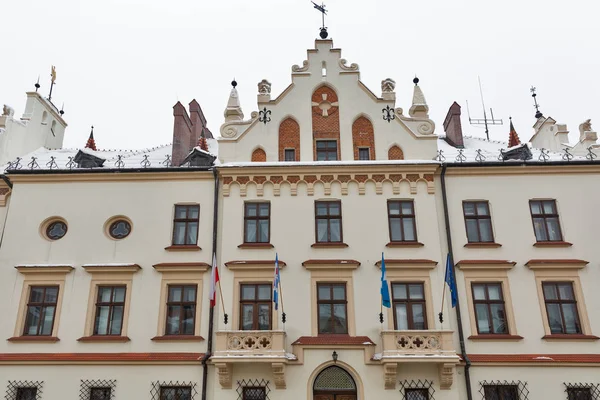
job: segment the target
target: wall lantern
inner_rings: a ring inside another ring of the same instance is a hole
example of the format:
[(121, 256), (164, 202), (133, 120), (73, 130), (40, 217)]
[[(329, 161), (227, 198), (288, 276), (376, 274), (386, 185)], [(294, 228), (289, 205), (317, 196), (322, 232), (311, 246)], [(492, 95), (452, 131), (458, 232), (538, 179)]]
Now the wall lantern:
[(338, 358), (338, 353), (334, 350), (332, 354), (332, 358), (335, 364), (337, 362)]

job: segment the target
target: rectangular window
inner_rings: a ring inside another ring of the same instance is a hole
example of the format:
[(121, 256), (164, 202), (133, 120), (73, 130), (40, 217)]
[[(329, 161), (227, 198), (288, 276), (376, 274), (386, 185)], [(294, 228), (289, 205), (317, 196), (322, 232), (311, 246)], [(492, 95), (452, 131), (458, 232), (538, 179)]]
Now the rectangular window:
[(570, 387), (572, 388), (567, 388), (568, 400), (593, 400), (593, 398), (591, 388), (587, 387)]
[(52, 335), (54, 321), (58, 296), (59, 286), (31, 286), (27, 306), (25, 325), (23, 335), (42, 336), (48, 336)]
[(397, 200), (388, 200), (388, 214), (390, 237), (391, 242), (417, 242), (416, 227), (416, 222), (414, 208), (414, 204), (412, 200), (405, 200), (401, 201)]
[(244, 284), (240, 285), (241, 294), (240, 299), (240, 330), (271, 330), (272, 312), (272, 295), (273, 285), (270, 283), (264, 283), (260, 284)]
[(404, 396), (406, 400), (429, 400), (429, 393), (428, 389), (405, 389), (405, 396)]
[(196, 299), (197, 285), (168, 285), (167, 315), (166, 320), (166, 335), (194, 335), (195, 331)]
[(124, 311), (126, 290), (126, 286), (98, 286), (98, 292), (97, 296), (93, 335), (121, 335)]
[(267, 399), (266, 395), (266, 391), (265, 387), (243, 387), (242, 396), (242, 400), (265, 400)]
[(315, 201), (315, 211), (316, 239), (317, 243), (342, 243), (342, 226), (341, 203), (340, 201)]
[(31, 388), (17, 388), (15, 399), (16, 400), (36, 400), (37, 396), (37, 388), (33, 387)]
[(468, 243), (493, 243), (494, 241), (489, 205), (488, 201), (465, 201), (463, 204), (463, 210), (465, 221)]
[(509, 334), (501, 283), (472, 283), (472, 292), (475, 311), (475, 315), (477, 323), (477, 330), (479, 334)]
[(160, 387), (160, 400), (192, 400), (192, 393), (191, 387), (187, 386), (178, 386), (174, 387)]
[(549, 326), (552, 334), (581, 334), (582, 332), (577, 307), (577, 303), (574, 294), (572, 282), (543, 282), (542, 285)]
[(347, 313), (346, 283), (317, 283), (318, 329), (319, 334), (348, 334)]
[(199, 205), (175, 205), (175, 212), (173, 236), (173, 245), (196, 245), (197, 243), (199, 222)]
[(92, 400), (111, 400), (111, 388), (107, 387), (94, 387), (90, 389), (90, 395), (89, 399)]
[(337, 150), (337, 140), (320, 140), (316, 142), (317, 156), (317, 161), (334, 161), (338, 159)]
[(296, 161), (295, 149), (285, 149), (284, 152), (284, 161), (291, 162)]
[(539, 242), (558, 241), (563, 241), (559, 220), (559, 217), (556, 206), (555, 200), (530, 200), (530, 208), (536, 240)]
[(426, 308), (424, 293), (424, 287), (423, 283), (392, 283), (392, 297), (393, 301), (395, 330), (423, 330), (427, 329)]
[(270, 203), (266, 203), (246, 202), (244, 205), (244, 243), (270, 243)]
[(368, 148), (359, 148), (358, 151), (358, 159), (361, 160), (370, 160), (370, 149)]
[(518, 387), (517, 385), (484, 385), (484, 400), (519, 400)]

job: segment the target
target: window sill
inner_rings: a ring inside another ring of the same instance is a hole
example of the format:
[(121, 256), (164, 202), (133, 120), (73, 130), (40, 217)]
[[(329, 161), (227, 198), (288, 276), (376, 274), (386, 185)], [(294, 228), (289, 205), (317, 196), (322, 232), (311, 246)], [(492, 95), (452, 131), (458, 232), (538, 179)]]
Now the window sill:
[(201, 336), (189, 335), (166, 335), (162, 336), (156, 336), (151, 339), (153, 341), (202, 341), (205, 339)]
[(386, 244), (386, 247), (402, 247), (406, 248), (407, 247), (423, 247), (424, 245), (425, 244), (418, 242), (414, 242), (407, 241), (403, 242), (390, 242)]
[(492, 242), (475, 242), (471, 243), (468, 243), (464, 245), (464, 247), (469, 248), (495, 248), (502, 247), (502, 245), (498, 243)]
[(243, 243), (239, 245), (236, 247), (243, 249), (267, 249), (275, 247), (270, 243)]
[(7, 340), (7, 341), (12, 342), (57, 342), (60, 340), (58, 337), (50, 336), (22, 336), (18, 337), (12, 337), (8, 339)]
[(571, 247), (573, 244), (569, 242), (561, 241), (548, 241), (544, 242), (537, 242), (532, 245), (535, 247)]
[(492, 341), (496, 340), (501, 341), (518, 341), (523, 339), (523, 337), (518, 335), (502, 334), (480, 334), (478, 335), (473, 335), (468, 337), (469, 340), (488, 340)]
[(542, 337), (543, 340), (547, 340), (551, 341), (556, 340), (571, 340), (576, 341), (580, 340), (589, 341), (595, 341), (600, 339), (600, 337), (594, 335), (576, 334), (549, 334), (551, 335), (546, 335)]
[(130, 338), (126, 336), (121, 336), (99, 335), (94, 335), (92, 336), (82, 337), (78, 339), (77, 340), (77, 341), (82, 342), (129, 342)]
[(172, 245), (164, 248), (167, 251), (200, 251), (201, 249), (199, 246), (195, 245)]
[(321, 243), (315, 243), (310, 246), (313, 248), (344, 248), (349, 247), (348, 244), (341, 242), (325, 242)]

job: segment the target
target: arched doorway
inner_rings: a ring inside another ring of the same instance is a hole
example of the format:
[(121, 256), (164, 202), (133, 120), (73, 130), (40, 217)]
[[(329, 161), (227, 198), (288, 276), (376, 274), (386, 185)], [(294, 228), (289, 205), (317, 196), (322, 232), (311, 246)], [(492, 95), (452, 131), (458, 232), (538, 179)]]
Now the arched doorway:
[(313, 389), (314, 400), (357, 400), (357, 389), (355, 381), (347, 371), (340, 367), (335, 365), (326, 368), (318, 374), (314, 382)]

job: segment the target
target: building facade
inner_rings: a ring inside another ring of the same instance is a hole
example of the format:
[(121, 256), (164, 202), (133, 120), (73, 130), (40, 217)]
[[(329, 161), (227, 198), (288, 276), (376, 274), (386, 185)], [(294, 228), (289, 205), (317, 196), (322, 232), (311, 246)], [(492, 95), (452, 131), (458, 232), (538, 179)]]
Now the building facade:
[[(459, 104), (452, 105), (442, 125), (446, 135), (438, 134), (417, 78), (407, 113), (397, 104), (394, 80), (384, 78), (378, 95), (361, 83), (359, 65), (347, 62), (331, 40), (317, 40), (302, 64), (292, 66), (290, 85), (274, 99), (267, 79), (258, 83), (257, 110), (245, 120), (234, 81), (218, 137), (213, 138), (198, 102), (174, 106), (173, 145), (131, 152), (98, 151), (92, 136), (84, 149), (38, 149), (11, 163), (4, 175), (4, 231), (0, 252), (1, 333), (6, 339), (0, 351), (0, 387), (7, 399), (246, 399), (362, 400), (367, 399), (595, 399), (600, 396), (599, 299), (593, 285), (599, 278), (592, 213), (600, 167), (595, 157), (595, 135), (588, 120), (580, 126), (580, 142), (569, 146), (564, 127), (551, 118), (537, 117), (530, 143), (521, 143), (513, 128), (506, 144), (462, 135)], [(389, 308), (383, 306), (384, 285), (389, 293)]]

